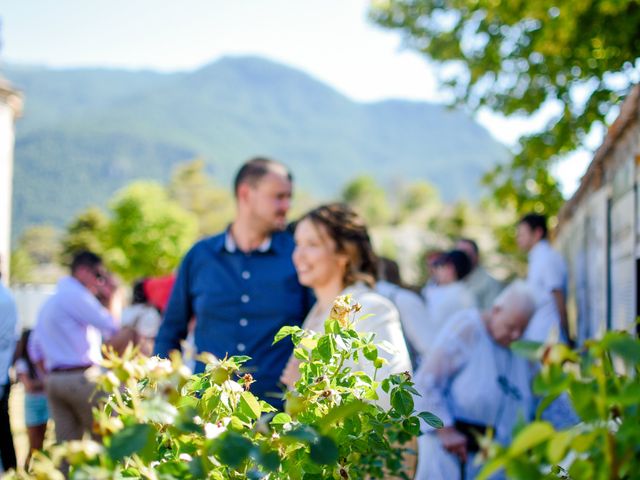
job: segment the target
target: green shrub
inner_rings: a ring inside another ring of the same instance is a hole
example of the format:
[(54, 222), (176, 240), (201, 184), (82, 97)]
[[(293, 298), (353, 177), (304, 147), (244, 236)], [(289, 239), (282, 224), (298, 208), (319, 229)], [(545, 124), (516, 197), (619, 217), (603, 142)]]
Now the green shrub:
[[(432, 426), (441, 426), (439, 419), (425, 412), (415, 415), (413, 397), (416, 393), (408, 373), (394, 374), (381, 382), (344, 365), (359, 359), (372, 362), (378, 368), (384, 363), (371, 334), (358, 333), (352, 326), (358, 307), (347, 300), (348, 311), (326, 321), (324, 334), (313, 334), (296, 327), (284, 327), (276, 336), (276, 342), (290, 335), (296, 347), (295, 355), (302, 360), (300, 367), (301, 377), (294, 390), (285, 394), (285, 412), (280, 412), (251, 393), (252, 375), (241, 370), (248, 357), (215, 358), (208, 353), (200, 357), (207, 365), (204, 373), (193, 376), (178, 353), (166, 359), (140, 357), (131, 348), (121, 357), (109, 352), (103, 365), (108, 368), (100, 381), (101, 387), (108, 395), (105, 405), (95, 415), (97, 432), (104, 438), (102, 444), (86, 439), (60, 445), (34, 456), (31, 477), (21, 474), (24, 478), (62, 478), (59, 468), (64, 459), (70, 464), (70, 478), (95, 480), (117, 478), (179, 479), (318, 479), (381, 478), (387, 476), (408, 478), (403, 462), (410, 441), (419, 434), (421, 417)], [(390, 394), (392, 408), (385, 410), (376, 403), (378, 385)]]
[[(489, 448), (490, 457), (481, 474), (480, 480), (500, 468), (504, 468), (508, 477), (525, 480), (550, 479), (636, 479), (640, 473), (640, 382), (638, 366), (640, 362), (640, 341), (626, 332), (609, 332), (600, 340), (589, 340), (581, 351), (576, 352), (563, 345), (543, 346), (522, 342), (514, 347), (524, 353), (528, 352), (541, 363), (542, 368), (534, 382), (534, 392), (545, 397), (538, 409), (536, 421), (522, 427), (508, 447), (493, 445)], [(567, 395), (581, 422), (569, 428), (557, 430), (549, 423), (540, 420), (540, 412), (561, 395)]]

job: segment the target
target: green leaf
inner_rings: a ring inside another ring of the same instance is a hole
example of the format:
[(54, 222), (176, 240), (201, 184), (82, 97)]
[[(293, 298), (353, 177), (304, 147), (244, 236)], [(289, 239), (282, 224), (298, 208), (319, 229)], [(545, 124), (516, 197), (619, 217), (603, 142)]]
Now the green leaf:
[(334, 441), (330, 437), (324, 436), (320, 436), (317, 441), (312, 444), (310, 448), (310, 458), (317, 464), (323, 465), (335, 463), (338, 459), (338, 449)]
[(345, 419), (350, 417), (356, 413), (363, 410), (369, 406), (366, 403), (358, 400), (352, 402), (343, 404), (331, 410), (318, 421), (318, 426), (321, 431), (324, 432), (333, 425)]
[(441, 419), (432, 413), (424, 411), (417, 414), (422, 419), (430, 426), (434, 428), (443, 428), (444, 425)]
[(363, 353), (366, 359), (373, 361), (377, 359), (378, 355), (378, 350), (376, 346), (372, 344), (368, 345), (366, 345), (363, 349)]
[(510, 349), (515, 353), (530, 360), (537, 360), (540, 349), (543, 344), (539, 342), (530, 341), (524, 340), (517, 340), (510, 345)]
[(335, 352), (334, 343), (332, 334), (328, 334), (323, 336), (319, 339), (317, 347), (317, 351), (322, 359), (326, 361), (329, 361)]
[(109, 446), (107, 450), (110, 456), (113, 460), (118, 461), (135, 453), (139, 453), (141, 457), (146, 459), (150, 458), (155, 450), (155, 429), (149, 424), (133, 424), (126, 427), (113, 435)]
[(271, 421), (270, 424), (275, 425), (282, 425), (288, 423), (292, 421), (291, 417), (287, 414), (282, 412), (277, 414), (276, 414)]
[(544, 442), (554, 434), (555, 432), (551, 424), (547, 422), (538, 421), (530, 424), (523, 428), (513, 441), (509, 449), (510, 456), (515, 457), (524, 453), (528, 450)]
[(257, 420), (260, 416), (262, 412), (260, 405), (258, 401), (255, 396), (248, 391), (244, 391), (240, 396), (238, 407), (238, 411), (242, 414), (252, 419)]
[(627, 333), (611, 332), (606, 334), (601, 343), (607, 348), (631, 364), (636, 364), (640, 363), (640, 341), (631, 337)]
[(391, 403), (394, 409), (395, 409), (402, 415), (409, 416), (413, 411), (414, 407), (414, 403), (412, 395), (408, 392), (404, 390), (400, 389), (394, 389), (391, 394)]
[(253, 446), (250, 440), (235, 432), (228, 431), (216, 439), (213, 445), (213, 452), (220, 462), (233, 468), (238, 468), (247, 458)]
[(418, 436), (420, 433), (420, 423), (418, 417), (409, 417), (403, 421), (403, 429), (408, 433), (413, 436)]
[(554, 434), (547, 446), (547, 456), (552, 464), (559, 464), (564, 458), (568, 448), (572, 440), (573, 436), (570, 431), (562, 431)]
[(302, 331), (301, 327), (295, 326), (283, 326), (276, 334), (274, 338), (273, 344), (274, 344), (286, 337)]

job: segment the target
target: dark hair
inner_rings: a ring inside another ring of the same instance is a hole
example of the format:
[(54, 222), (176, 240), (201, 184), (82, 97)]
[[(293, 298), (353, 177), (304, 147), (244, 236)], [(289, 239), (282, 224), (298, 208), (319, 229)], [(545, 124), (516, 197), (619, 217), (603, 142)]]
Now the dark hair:
[(237, 173), (234, 182), (234, 194), (237, 194), (239, 186), (244, 183), (248, 183), (252, 186), (256, 185), (262, 177), (269, 173), (274, 172), (279, 173), (284, 171), (291, 182), (293, 179), (292, 175), (289, 171), (286, 166), (279, 162), (265, 157), (254, 157), (243, 164)]
[(379, 278), (387, 281), (391, 283), (400, 286), (402, 285), (402, 283), (398, 263), (390, 258), (384, 257), (379, 257), (378, 270)]
[(472, 265), (469, 256), (463, 251), (454, 249), (445, 253), (438, 262), (440, 264), (450, 264), (455, 268), (457, 279), (462, 280), (472, 271)]
[(542, 233), (542, 238), (546, 238), (548, 233), (547, 224), (547, 219), (545, 215), (531, 213), (522, 217), (518, 224), (527, 224), (532, 231), (534, 231), (537, 229), (541, 229)]
[(74, 255), (73, 259), (71, 263), (71, 272), (75, 273), (79, 267), (83, 266), (91, 268), (94, 268), (102, 264), (102, 259), (96, 254), (92, 252), (88, 251), (80, 251)]
[(15, 363), (18, 359), (22, 359), (26, 362), (28, 369), (29, 377), (33, 379), (37, 378), (37, 373), (35, 367), (28, 354), (27, 343), (28, 345), (28, 340), (32, 331), (31, 329), (24, 329), (16, 345), (13, 361)]
[(314, 225), (323, 227), (326, 232), (336, 245), (336, 251), (348, 255), (347, 267), (343, 279), (344, 286), (349, 286), (359, 281), (361, 281), (373, 288), (378, 277), (377, 258), (374, 253), (366, 226), (362, 218), (346, 204), (340, 203), (332, 203), (315, 208), (303, 216), (299, 221), (309, 219)]
[(463, 237), (464, 238), (459, 238), (458, 242), (463, 242), (469, 244), (474, 252), (476, 256), (479, 256), (479, 249), (478, 244), (474, 240), (469, 238)]
[(143, 278), (136, 281), (133, 286), (132, 291), (132, 304), (143, 304), (148, 303), (148, 298), (145, 292), (144, 285), (145, 287), (146, 278)]

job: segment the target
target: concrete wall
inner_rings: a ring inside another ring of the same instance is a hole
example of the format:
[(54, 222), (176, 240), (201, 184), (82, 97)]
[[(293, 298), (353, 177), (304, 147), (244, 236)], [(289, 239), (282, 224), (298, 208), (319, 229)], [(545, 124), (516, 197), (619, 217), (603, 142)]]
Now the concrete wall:
[(15, 138), (15, 118), (22, 113), (22, 98), (20, 94), (9, 86), (4, 80), (0, 78), (0, 258), (2, 278), (4, 282), (8, 283), (9, 277), (11, 225), (12, 209), (13, 157)]

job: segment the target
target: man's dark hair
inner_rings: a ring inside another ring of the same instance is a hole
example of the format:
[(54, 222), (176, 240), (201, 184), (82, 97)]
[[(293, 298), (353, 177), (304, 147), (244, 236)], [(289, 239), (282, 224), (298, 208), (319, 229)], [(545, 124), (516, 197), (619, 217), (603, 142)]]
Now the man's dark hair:
[(454, 249), (445, 253), (437, 262), (441, 264), (450, 264), (455, 268), (457, 280), (462, 280), (472, 271), (472, 264), (468, 255), (463, 251)]
[(477, 244), (477, 242), (472, 239), (463, 237), (458, 240), (458, 242), (463, 242), (469, 244), (472, 248), (476, 256), (479, 256), (479, 248)]
[(271, 172), (275, 172), (280, 173), (281, 169), (285, 171), (289, 180), (292, 181), (293, 178), (286, 166), (279, 162), (265, 157), (254, 157), (243, 164), (237, 173), (234, 182), (234, 194), (237, 194), (239, 186), (244, 183), (254, 186), (259, 182), (262, 177)]
[(534, 231), (539, 228), (542, 232), (542, 238), (546, 238), (548, 233), (547, 226), (547, 220), (546, 216), (538, 214), (531, 213), (522, 217), (518, 224), (527, 224), (532, 231)]
[(102, 264), (102, 259), (96, 254), (92, 252), (88, 251), (80, 251), (74, 255), (70, 268), (72, 273), (75, 273), (78, 268), (82, 266), (94, 268)]

